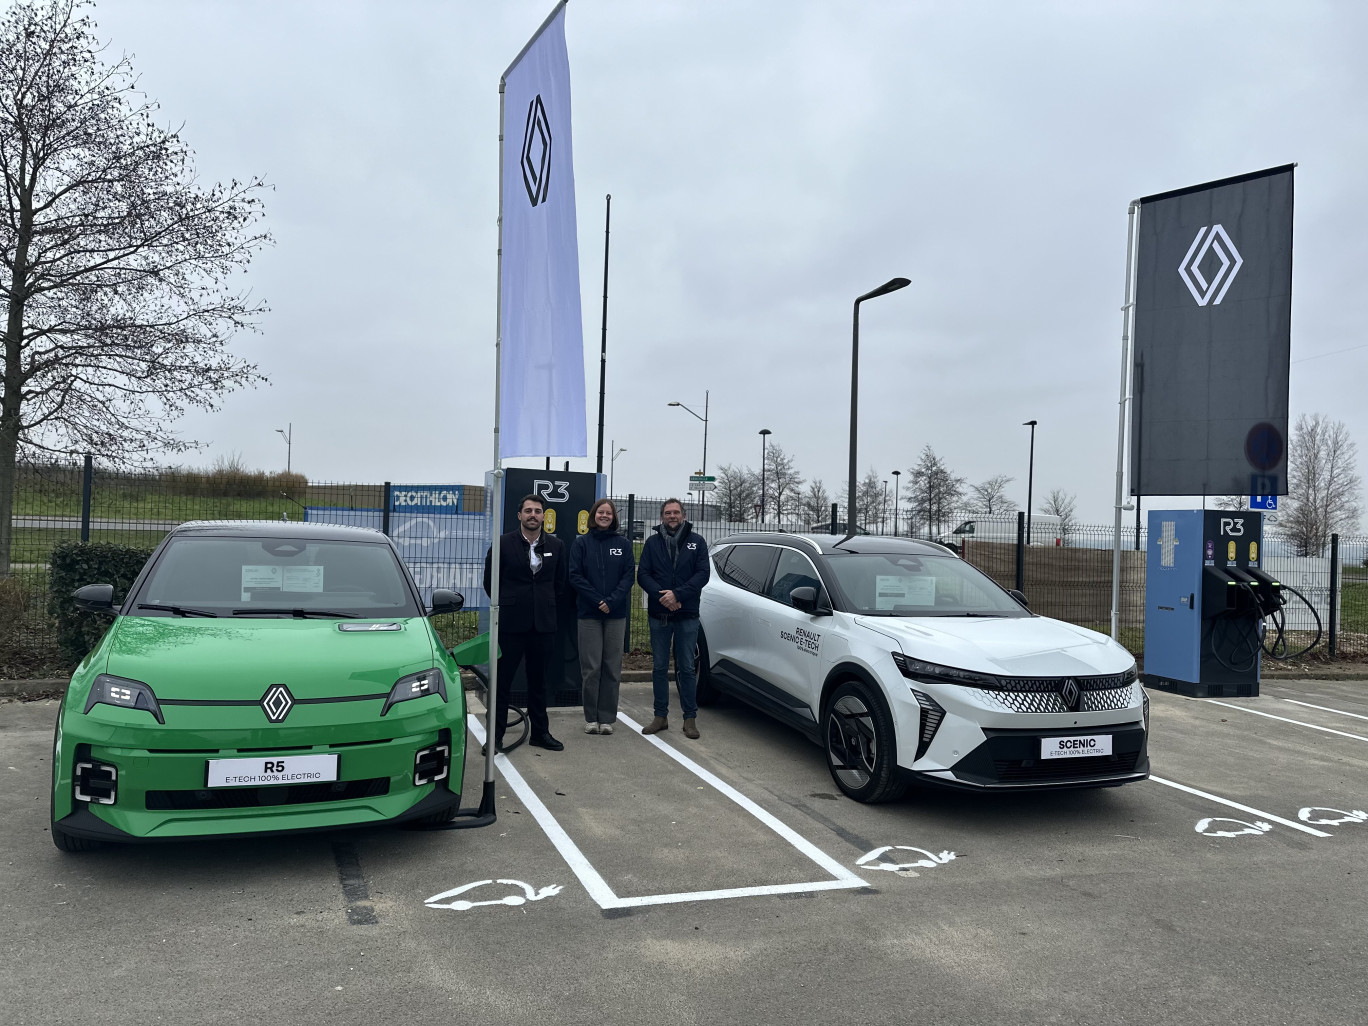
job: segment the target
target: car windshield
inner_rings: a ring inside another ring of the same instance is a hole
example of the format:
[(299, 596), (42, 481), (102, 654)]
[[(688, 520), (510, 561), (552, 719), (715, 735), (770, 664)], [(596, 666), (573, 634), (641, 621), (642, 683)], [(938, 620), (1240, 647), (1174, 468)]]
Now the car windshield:
[(298, 538), (266, 538), (183, 536), (170, 540), (132, 603), (132, 614), (154, 616), (266, 616), (413, 617), (422, 615), (394, 553), (387, 544)]
[(862, 614), (888, 616), (978, 616), (1009, 617), (1030, 615), (1016, 600), (980, 571), (953, 555), (898, 553), (856, 553), (836, 552), (828, 555), (827, 561), (849, 606), (847, 611)]

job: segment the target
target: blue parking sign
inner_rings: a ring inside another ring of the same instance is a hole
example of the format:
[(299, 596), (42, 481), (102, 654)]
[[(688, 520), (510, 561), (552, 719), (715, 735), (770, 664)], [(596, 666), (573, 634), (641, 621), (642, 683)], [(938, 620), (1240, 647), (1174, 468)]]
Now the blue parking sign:
[(1249, 507), (1253, 510), (1261, 510), (1274, 511), (1278, 508), (1277, 503), (1277, 495), (1250, 495)]

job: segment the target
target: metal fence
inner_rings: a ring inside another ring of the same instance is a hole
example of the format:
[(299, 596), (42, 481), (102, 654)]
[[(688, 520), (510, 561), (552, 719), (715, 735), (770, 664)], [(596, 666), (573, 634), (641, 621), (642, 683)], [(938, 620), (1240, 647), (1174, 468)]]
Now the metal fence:
[[(48, 564), (53, 546), (66, 541), (109, 542), (152, 549), (173, 526), (189, 520), (244, 519), (289, 520), (357, 518), (391, 530), (419, 580), (440, 587), (459, 580), (473, 605), (483, 604), (475, 579), (487, 540), (475, 540), (471, 524), (463, 524), (458, 556), (439, 556), (444, 535), (455, 531), (437, 514), (422, 524), (385, 516), (387, 484), (309, 482), (300, 475), (233, 471), (125, 473), (87, 464), (20, 464), (16, 487), (9, 574), (0, 574), (0, 678), (56, 676), (70, 669), (58, 656), (55, 624), (49, 611)], [(1045, 530), (1020, 551), (1021, 585), (1034, 611), (1105, 632), (1110, 629), (1112, 525), (1072, 525), (1065, 531)], [(1321, 658), (1368, 658), (1368, 537), (1338, 537), (1322, 557), (1296, 557), (1289, 541), (1270, 528), (1265, 537), (1266, 566), (1316, 608), (1325, 636), (1314, 653)], [(1017, 587), (1018, 548), (1002, 519), (947, 512), (929, 536), (954, 543), (964, 557), (1006, 587)], [(1123, 534), (1119, 612), (1120, 640), (1136, 653), (1143, 651), (1146, 531), (1128, 524)], [(685, 500), (694, 529), (711, 543), (727, 535), (759, 531), (804, 532), (815, 525), (794, 519), (781, 522), (724, 521), (719, 506)], [(623, 529), (631, 535), (638, 558), (646, 534), (658, 524), (662, 497), (615, 496)], [(646, 653), (650, 647), (644, 593), (633, 587), (628, 647)], [(1286, 613), (1293, 651), (1314, 636), (1315, 618), (1294, 596)], [(451, 644), (480, 630), (478, 613), (471, 611), (437, 619), (438, 631)], [(485, 513), (484, 488), (466, 485), (450, 518)], [(971, 519), (981, 526), (971, 533), (953, 533)], [(928, 536), (923, 517), (916, 520), (921, 536)], [(871, 529), (892, 528), (890, 517)]]

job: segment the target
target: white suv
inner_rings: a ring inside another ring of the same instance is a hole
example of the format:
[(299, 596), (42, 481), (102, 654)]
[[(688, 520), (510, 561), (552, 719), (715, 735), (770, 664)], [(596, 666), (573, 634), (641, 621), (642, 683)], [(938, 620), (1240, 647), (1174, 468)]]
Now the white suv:
[(712, 549), (715, 573), (701, 595), (698, 698), (707, 705), (721, 694), (733, 695), (795, 727), (824, 748), (835, 784), (849, 797), (866, 803), (900, 797), (910, 778), (972, 789), (1012, 790), (1116, 785), (1147, 778), (1148, 704), (1131, 655), (1110, 637), (1031, 613), (1019, 593), (1010, 593), (939, 544), (897, 538), (758, 534), (722, 538)]

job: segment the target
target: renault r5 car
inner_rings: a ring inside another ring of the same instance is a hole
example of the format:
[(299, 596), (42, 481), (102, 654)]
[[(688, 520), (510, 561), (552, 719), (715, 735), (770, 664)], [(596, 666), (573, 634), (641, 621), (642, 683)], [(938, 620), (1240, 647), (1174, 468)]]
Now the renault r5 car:
[(465, 708), (458, 670), (427, 617), (461, 608), (460, 595), (436, 590), (430, 611), (388, 537), (372, 530), (311, 524), (245, 521), (184, 523), (162, 540), (117, 609), (110, 584), (88, 585), (75, 593), (78, 607), (113, 615), (113, 623), (75, 672), (59, 712), (54, 741), (51, 831), (54, 844), (66, 851), (83, 850), (107, 841), (147, 841), (288, 832), (403, 821), (434, 825), (453, 819), (460, 801)]
[(698, 700), (705, 705), (721, 694), (735, 696), (789, 724), (823, 747), (834, 782), (847, 796), (866, 803), (900, 797), (910, 780), (970, 789), (997, 791), (1118, 785), (1148, 777), (1148, 703), (1130, 653), (1104, 634), (1030, 613), (1022, 596), (1010, 593), (946, 548), (935, 543), (896, 538), (758, 534), (724, 537), (713, 548), (715, 573), (701, 594)]

